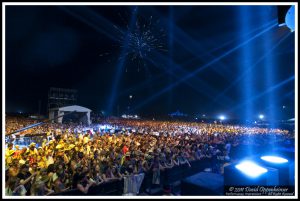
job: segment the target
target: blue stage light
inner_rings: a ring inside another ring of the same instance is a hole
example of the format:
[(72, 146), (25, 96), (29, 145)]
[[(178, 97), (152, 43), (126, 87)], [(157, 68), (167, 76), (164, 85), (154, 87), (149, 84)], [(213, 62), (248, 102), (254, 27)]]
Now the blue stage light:
[(224, 115), (220, 115), (219, 118), (221, 120), (225, 120), (225, 116)]
[(291, 6), (291, 7), (288, 11), (285, 18), (285, 22), (288, 28), (289, 27), (292, 33), (293, 31), (294, 33), (295, 27), (295, 6)]
[(289, 161), (286, 159), (281, 157), (275, 156), (262, 156), (261, 159), (268, 162), (272, 163), (283, 164), (281, 163), (286, 163)]
[(267, 169), (260, 166), (250, 161), (244, 161), (239, 164), (235, 166), (235, 167), (246, 175), (252, 178), (255, 178), (269, 171)]
[(260, 114), (259, 117), (259, 119), (264, 119), (264, 115)]

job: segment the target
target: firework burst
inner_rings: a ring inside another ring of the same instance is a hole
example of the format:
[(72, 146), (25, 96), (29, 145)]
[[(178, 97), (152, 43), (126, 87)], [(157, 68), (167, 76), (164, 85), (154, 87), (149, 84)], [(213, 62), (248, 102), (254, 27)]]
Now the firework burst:
[[(160, 51), (165, 52), (167, 51), (165, 43), (166, 39), (165, 40), (166, 35), (165, 31), (160, 24), (159, 20), (154, 21), (152, 15), (147, 19), (138, 16), (135, 23), (133, 27), (130, 28), (127, 22), (126, 26), (126, 30), (122, 31), (119, 27), (115, 26), (119, 33), (120, 33), (120, 37), (118, 38), (119, 46), (127, 51), (122, 55), (118, 58), (121, 59), (125, 57), (130, 59), (131, 61), (136, 63), (138, 67), (138, 72), (141, 65), (142, 66), (146, 66), (146, 61), (147, 57), (151, 57), (151, 53), (154, 51)], [(123, 18), (123, 22), (125, 21)]]

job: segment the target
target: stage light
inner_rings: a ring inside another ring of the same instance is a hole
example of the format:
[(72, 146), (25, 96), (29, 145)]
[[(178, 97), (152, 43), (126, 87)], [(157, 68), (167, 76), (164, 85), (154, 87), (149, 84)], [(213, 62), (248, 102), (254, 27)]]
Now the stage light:
[(277, 7), (278, 11), (277, 10), (278, 16), (278, 26), (280, 27), (285, 26), (289, 28), (291, 32), (294, 32), (295, 28), (295, 6), (287, 5), (282, 5)]
[(259, 119), (264, 119), (264, 115), (260, 114), (259, 117)]
[(262, 156), (261, 159), (268, 162), (273, 163), (280, 164), (289, 162), (288, 161), (288, 160), (284, 158), (276, 156)]
[(277, 13), (278, 17), (277, 15), (278, 25), (279, 27), (283, 26), (287, 26), (286, 25), (285, 19), (288, 11), (291, 7), (291, 5), (279, 5), (281, 6), (277, 6)]
[(255, 178), (267, 172), (268, 172), (268, 170), (250, 161), (245, 161), (235, 166), (235, 167), (246, 175), (252, 178)]
[(225, 121), (225, 116), (224, 115), (220, 115), (219, 118), (219, 119), (223, 121), (224, 119)]
[(285, 22), (288, 28), (290, 28), (290, 31), (293, 32), (294, 32), (295, 28), (295, 6), (291, 6), (291, 7), (288, 11), (285, 17)]

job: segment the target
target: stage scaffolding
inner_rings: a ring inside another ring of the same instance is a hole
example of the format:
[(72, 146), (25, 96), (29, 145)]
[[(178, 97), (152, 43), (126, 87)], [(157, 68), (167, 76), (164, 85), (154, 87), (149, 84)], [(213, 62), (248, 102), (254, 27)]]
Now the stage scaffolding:
[(48, 114), (51, 109), (63, 107), (77, 104), (77, 99), (78, 95), (77, 94), (77, 90), (73, 89), (57, 88), (51, 87), (48, 93)]

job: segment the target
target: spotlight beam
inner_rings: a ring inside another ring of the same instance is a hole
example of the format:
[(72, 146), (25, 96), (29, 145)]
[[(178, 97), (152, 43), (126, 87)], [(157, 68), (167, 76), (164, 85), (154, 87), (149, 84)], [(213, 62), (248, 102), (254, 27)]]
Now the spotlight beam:
[[(121, 96), (130, 92), (135, 91), (143, 90), (150, 82), (154, 82), (155, 83), (164, 76), (164, 74), (160, 74), (160, 75), (150, 79), (146, 79), (145, 81), (138, 85), (132, 86), (134, 87), (129, 88), (124, 91), (120, 93), (120, 97)], [(245, 72), (245, 74), (237, 79), (226, 89), (220, 94), (213, 95), (217, 98), (214, 98), (214, 102), (213, 103), (217, 102), (217, 100), (221, 98), (224, 94), (240, 80), (243, 79), (241, 78), (247, 74)], [(247, 37), (256, 32), (277, 21), (277, 19), (275, 19), (259, 27), (244, 35), (243, 36), (243, 37)], [(210, 51), (211, 52), (215, 51), (224, 47), (227, 45), (232, 43), (236, 41), (237, 40), (236, 38), (232, 40), (227, 42), (220, 46)], [(192, 62), (197, 60), (198, 59), (202, 57), (200, 56), (198, 57), (196, 57), (186, 62), (177, 65), (183, 66), (181, 67), (187, 66)], [(173, 48), (169, 48), (169, 52), (171, 52), (171, 49)], [(167, 72), (168, 74), (171, 72)], [(158, 67), (157, 65), (154, 66)], [(204, 53), (207, 54), (209, 53)], [(172, 69), (167, 69), (170, 70)]]
[(257, 38), (268, 31), (277, 26), (277, 24), (273, 24), (266, 29), (256, 34), (252, 37), (240, 44), (236, 46), (230, 50), (220, 56), (216, 58), (204, 65), (200, 67), (196, 70), (185, 76), (184, 77), (168, 86), (167, 86), (155, 94), (151, 96), (139, 104), (137, 105), (135, 109), (139, 108), (143, 106), (151, 101), (155, 100), (155, 99), (169, 90), (173, 88), (179, 84), (192, 77), (193, 77), (200, 72), (204, 70), (213, 64), (224, 58), (237, 50), (247, 44), (253, 40)]
[(289, 36), (290, 36), (290, 33), (288, 34), (279, 40), (277, 44), (269, 50), (261, 57), (249, 68), (241, 75), (236, 79), (224, 90), (214, 99), (214, 102), (217, 102), (221, 97), (222, 96), (226, 94), (232, 87), (236, 86), (239, 81), (240, 81), (252, 70), (262, 61), (273, 51)]
[[(201, 42), (201, 44), (197, 41), (194, 40), (180, 28), (178, 26), (174, 25), (174, 29), (175, 33), (174, 40), (178, 43), (180, 44), (187, 50), (198, 58), (203, 59), (203, 56), (207, 56), (204, 59), (210, 60), (217, 57), (208, 53), (207, 48), (200, 48), (204, 45)], [(216, 66), (212, 66), (212, 69), (221, 76), (228, 80), (231, 80), (232, 73), (228, 70), (227, 66), (220, 62)], [(261, 27), (265, 28), (267, 26), (263, 26), (265, 25), (269, 25), (277, 23), (277, 20), (273, 20), (269, 23), (267, 23), (263, 25)], [(164, 23), (168, 25), (168, 19), (167, 19), (162, 16), (161, 18)], [(204, 52), (205, 54), (204, 55), (200, 56), (199, 57), (199, 52)], [(153, 10), (152, 8), (153, 12), (159, 13), (154, 9)], [(249, 35), (246, 32), (245, 36)], [(249, 32), (252, 33), (253, 31)]]
[(294, 100), (295, 98), (295, 91), (293, 90), (291, 91), (284, 96), (283, 98), (289, 98), (290, 100)]
[(86, 7), (74, 7), (70, 8), (65, 6), (59, 6), (58, 8), (72, 16), (89, 26), (96, 30), (98, 32), (105, 35), (107, 37), (114, 41), (117, 41), (118, 34), (113, 32), (112, 30), (115, 30), (112, 23), (104, 18), (97, 14), (93, 11)]
[(158, 83), (157, 81), (161, 80), (165, 75), (165, 73), (162, 73), (152, 78), (148, 79), (146, 79), (141, 83), (137, 85), (134, 85), (134, 86), (124, 90), (125, 91), (120, 92), (119, 96), (122, 96), (130, 92), (132, 93), (133, 92), (137, 91), (144, 90), (145, 87), (150, 84), (153, 85), (157, 84)]
[[(183, 82), (195, 90), (202, 95), (203, 95), (212, 99), (218, 94), (218, 91), (204, 81), (200, 79), (197, 78), (199, 77), (193, 77), (192, 79), (188, 81)], [(147, 60), (153, 64), (156, 67), (160, 68), (155, 61), (158, 60), (165, 63), (170, 62), (173, 67), (173, 71), (170, 70), (165, 72), (172, 76), (177, 80), (181, 78), (181, 77), (189, 74), (190, 73), (173, 61), (168, 61), (167, 58), (160, 54), (156, 52), (151, 55), (156, 57), (153, 59), (147, 58)], [(220, 102), (220, 104), (225, 105), (232, 102), (232, 100), (225, 96), (223, 102)]]
[[(216, 91), (216, 90), (209, 85), (202, 81), (198, 79), (196, 80), (194, 79), (189, 82), (183, 82), (187, 85), (192, 88), (197, 92), (204, 96), (212, 99), (217, 92)], [(187, 74), (189, 73), (183, 70), (185, 69), (182, 69), (175, 64), (173, 66), (174, 70), (172, 71), (164, 71), (173, 77), (177, 79), (175, 80), (180, 79), (180, 78), (183, 74)], [(152, 63), (155, 67), (160, 68), (155, 61), (149, 58), (147, 58), (148, 61)], [(226, 105), (226, 103), (230, 100), (225, 99), (226, 101), (218, 103), (222, 105)], [(175, 70), (179, 71), (179, 73), (175, 73)], [(200, 86), (202, 87), (199, 87)]]
[(107, 110), (108, 114), (110, 115), (112, 112), (115, 101), (116, 93), (117, 89), (120, 79), (121, 75), (126, 59), (125, 55), (127, 51), (129, 42), (129, 34), (134, 25), (135, 25), (137, 16), (137, 6), (133, 7), (133, 12), (131, 17), (129, 29), (127, 33), (124, 41), (124, 45), (121, 51), (121, 56), (119, 61), (117, 65), (117, 71), (113, 80), (112, 88), (110, 97), (109, 97), (107, 105), (108, 105)]
[(291, 76), (291, 77), (279, 83), (274, 86), (271, 87), (259, 94), (244, 102), (231, 109), (230, 111), (233, 111), (240, 108), (241, 107), (242, 107), (246, 104), (250, 102), (254, 101), (273, 91), (277, 89), (294, 80), (295, 78), (295, 76)]
[[(274, 74), (277, 74), (276, 70), (277, 68), (277, 59), (273, 56), (275, 55), (269, 54), (264, 61), (263, 69), (262, 69), (265, 76), (265, 80), (264, 78), (266, 88), (267, 88), (274, 85)], [(268, 34), (264, 35), (263, 41), (263, 46), (265, 51), (271, 48), (272, 47), (272, 43), (271, 38), (274, 36), (270, 33), (266, 33)], [(275, 105), (275, 103), (278, 97), (277, 92), (276, 94), (277, 90), (272, 93), (268, 93), (270, 94), (265, 98), (265, 104), (270, 106), (271, 105)], [(266, 13), (264, 9), (260, 8), (259, 13), (260, 17), (264, 20), (268, 20), (269, 16), (270, 17), (268, 13)], [(270, 109), (266, 115), (274, 119), (277, 117), (277, 113), (276, 110), (275, 110)], [(269, 121), (271, 127), (274, 127), (274, 121)], [(274, 140), (272, 138), (272, 136), (270, 140)]]
[[(288, 98), (293, 100), (294, 99), (294, 95), (295, 91), (293, 90), (283, 96), (280, 96), (278, 100), (277, 99), (278, 102), (285, 98)], [(264, 108), (264, 112), (265, 111), (271, 108), (272, 106), (273, 105), (268, 105), (268, 106)]]
[[(61, 9), (75, 17), (80, 20), (84, 22), (98, 31), (104, 34), (113, 40), (116, 40), (112, 33), (107, 31), (103, 31), (105, 30), (104, 28), (110, 27), (111, 30), (115, 30), (113, 28), (114, 25), (110, 22), (96, 13), (90, 9), (89, 8), (85, 8), (85, 11), (79, 10), (77, 10), (77, 13), (74, 13), (74, 10), (72, 11), (64, 7), (61, 7)], [(87, 20), (87, 16), (91, 16), (89, 17), (91, 20), (95, 18), (97, 19), (97, 23), (93, 23)], [(100, 20), (104, 26), (103, 26), (99, 28), (99, 22), (98, 20)], [(80, 12), (82, 16), (79, 15), (78, 12)], [(81, 17), (84, 16), (85, 18)], [(97, 25), (94, 24), (98, 23), (97, 24)], [(112, 102), (110, 101), (109, 101), (110, 103)]]
[[(245, 45), (252, 40), (260, 36), (264, 33), (268, 31), (272, 28), (276, 26), (276, 24), (273, 24), (273, 25), (269, 27), (261, 32), (256, 34), (249, 39), (244, 42), (241, 44), (233, 48), (227, 52), (214, 59), (210, 62), (198, 69), (193, 73), (189, 76), (186, 76), (188, 77), (183, 79), (187, 79), (193, 76), (199, 72), (202, 71), (207, 68), (212, 64), (214, 64), (218, 62), (223, 58), (227, 56), (236, 50)], [(217, 69), (219, 70), (215, 72), (220, 73), (224, 76), (226, 77), (228, 76), (225, 76), (224, 72), (221, 73), (219, 68)], [(179, 33), (184, 34), (180, 29), (176, 29)], [(191, 41), (192, 48), (195, 43), (195, 41)], [(182, 40), (176, 40), (176, 41), (181, 43), (183, 45)], [(190, 52), (196, 54), (197, 51), (199, 51), (199, 49), (195, 49), (196, 52)], [(186, 39), (189, 37), (183, 37)], [(187, 43), (184, 43), (185, 47)], [(190, 48), (186, 48), (189, 50), (190, 50)], [(230, 72), (227, 73), (231, 74)], [(223, 63), (222, 66), (224, 66)], [(212, 56), (211, 58), (213, 58)]]
[[(173, 8), (171, 5), (169, 8), (169, 22), (168, 26), (169, 30), (168, 39), (169, 60), (168, 65), (172, 73), (173, 71), (173, 64), (172, 66), (173, 60), (173, 47), (174, 43), (173, 30), (174, 25), (173, 12)], [(168, 100), (168, 107), (169, 112), (171, 110), (172, 100), (172, 90), (169, 91)], [(171, 74), (170, 76), (169, 74), (168, 79), (169, 84), (171, 84), (173, 81)]]
[[(240, 71), (240, 73), (243, 73), (247, 68), (247, 76), (243, 79), (242, 86), (239, 91), (240, 91), (241, 100), (240, 101), (249, 99), (253, 96), (254, 92), (254, 87), (252, 86), (253, 80), (254, 82), (253, 76), (253, 72), (254, 71), (248, 70), (252, 68), (250, 63), (249, 61), (247, 62), (243, 62), (245, 63), (239, 65)], [(252, 29), (253, 24), (252, 13), (255, 12), (251, 6), (241, 6), (238, 10), (238, 14), (237, 18), (241, 20), (239, 24), (240, 27), (242, 32), (247, 32)], [(250, 58), (253, 56), (253, 52), (254, 48), (251, 42), (250, 44), (241, 48), (240, 54), (241, 60), (245, 60)], [(247, 103), (243, 109), (242, 116), (242, 118), (248, 122), (247, 120), (253, 116), (253, 110), (254, 106), (252, 102), (247, 102)]]
[[(220, 49), (224, 48), (229, 45), (232, 44), (237, 41), (242, 39), (243, 38), (250, 37), (250, 35), (267, 27), (272, 24), (276, 23), (277, 19), (274, 19), (269, 22), (265, 24), (264, 24), (261, 26), (250, 31), (249, 33), (243, 34), (240, 36), (228, 41), (221, 45), (213, 49), (206, 53), (204, 53), (204, 55), (201, 55), (199, 56), (200, 58), (205, 55), (212, 54), (214, 52)], [(213, 41), (212, 42), (213, 44)]]
[(199, 59), (204, 57), (202, 56), (208, 56), (212, 54), (218, 50), (219, 50), (226, 47), (227, 46), (234, 43), (235, 42), (239, 40), (241, 40), (241, 38), (252, 37), (249, 35), (254, 34), (255, 34), (255, 32), (259, 31), (267, 27), (268, 26), (277, 22), (277, 19), (275, 19), (263, 25), (258, 28), (255, 29), (250, 32), (245, 34), (238, 37), (233, 37), (235, 38), (231, 40), (226, 42), (223, 44), (199, 55), (196, 57), (190, 60), (180, 64), (180, 65), (184, 66), (191, 65), (189, 64)]
[[(208, 60), (215, 58), (215, 56), (213, 55), (208, 55), (207, 57), (203, 58), (204, 57), (199, 57), (199, 52), (203, 52), (207, 53), (207, 49), (206, 47), (202, 48), (203, 44), (201, 44), (193, 39), (185, 32), (175, 24), (173, 25), (174, 35), (174, 41), (175, 41), (192, 54), (198, 58)], [(212, 67), (214, 71), (224, 78), (229, 80), (231, 75), (231, 74), (225, 66), (224, 64), (220, 63), (219, 63), (217, 68), (213, 66)], [(168, 26), (169, 20), (163, 16), (162, 15), (161, 19), (167, 27)], [(149, 8), (158, 14), (160, 14), (155, 9), (151, 8)]]

